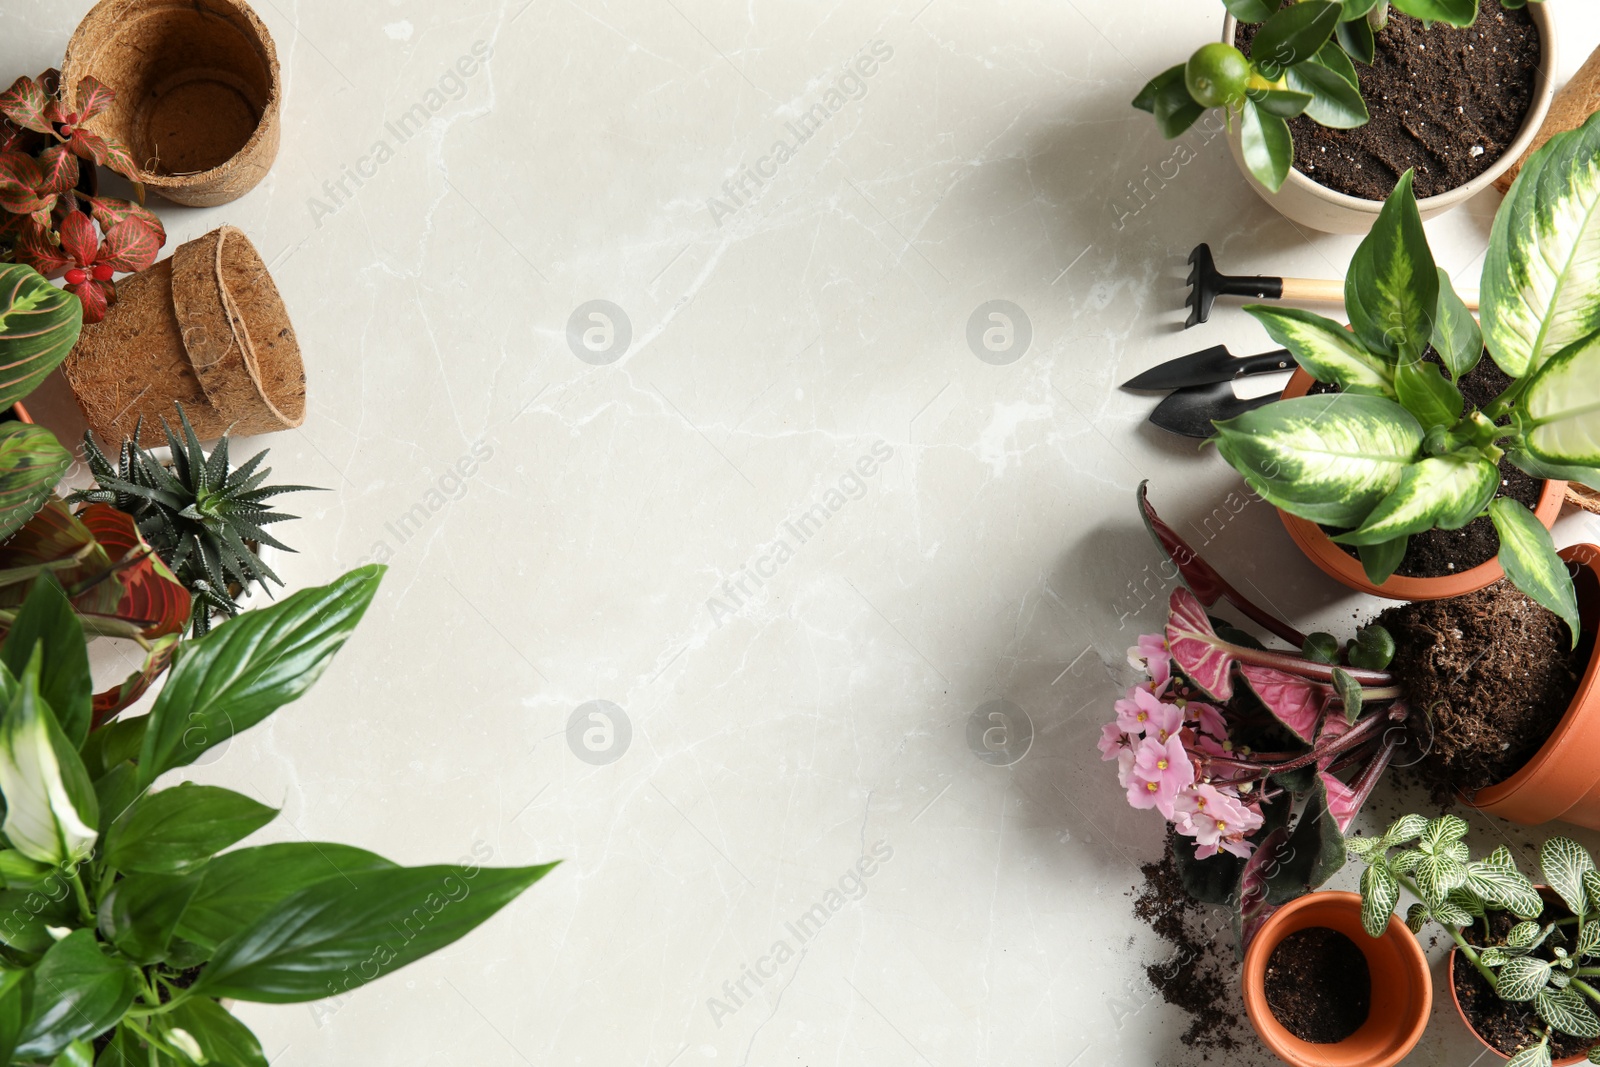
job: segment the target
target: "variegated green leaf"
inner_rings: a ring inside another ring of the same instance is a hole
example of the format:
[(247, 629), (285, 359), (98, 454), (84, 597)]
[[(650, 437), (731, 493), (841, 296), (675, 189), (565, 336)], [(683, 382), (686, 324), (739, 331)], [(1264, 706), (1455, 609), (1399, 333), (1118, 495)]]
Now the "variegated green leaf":
[(1391, 848), (1397, 845), (1407, 843), (1419, 837), (1427, 828), (1427, 821), (1423, 816), (1415, 814), (1407, 814), (1394, 821), (1381, 838), (1384, 848)]
[(1528, 955), (1509, 960), (1497, 971), (1496, 990), (1502, 999), (1514, 1002), (1531, 1001), (1537, 993), (1547, 985), (1551, 971), (1551, 963)]
[(1461, 886), (1467, 877), (1465, 865), (1452, 857), (1441, 855), (1429, 855), (1423, 854), (1410, 875), (1424, 900), (1435, 911), (1442, 906), (1450, 891)]
[(1371, 856), (1378, 848), (1382, 839), (1362, 837), (1347, 837), (1345, 841), (1346, 849), (1349, 855), (1359, 859), (1365, 859)]
[(1475, 368), (1481, 358), (1483, 350), (1483, 337), (1478, 321), (1457, 293), (1448, 273), (1442, 268), (1438, 268), (1439, 290), (1438, 305), (1434, 319), (1431, 343), (1454, 379), (1458, 380)]
[(1447, 378), (1435, 364), (1420, 360), (1399, 362), (1395, 370), (1395, 392), (1400, 403), (1416, 417), (1425, 430), (1437, 427), (1448, 429), (1459, 421), (1464, 409), (1464, 398), (1455, 384)]
[(1538, 369), (1551, 355), (1600, 328), (1600, 288), (1593, 279), (1600, 270), (1600, 123), (1593, 117), (1579, 129), (1557, 135), (1529, 159), (1496, 215), (1483, 272), (1481, 313), (1485, 341), (1493, 358), (1508, 375), (1519, 378)]
[(1552, 1061), (1547, 1041), (1522, 1049), (1506, 1061), (1505, 1067), (1552, 1067)]
[(1492, 502), (1489, 510), (1500, 539), (1499, 561), (1507, 576), (1518, 589), (1565, 621), (1569, 629), (1572, 647), (1576, 648), (1581, 631), (1581, 620), (1571, 576), (1556, 550), (1551, 534), (1526, 507), (1510, 498), (1501, 497)]
[(1576, 842), (1564, 837), (1550, 837), (1543, 843), (1540, 853), (1541, 866), (1546, 882), (1575, 914), (1584, 912), (1587, 900), (1583, 877), (1584, 872), (1595, 870), (1594, 862), (1587, 851)]
[(1584, 871), (1582, 878), (1587, 896), (1587, 913), (1592, 914), (1600, 913), (1600, 871)]
[(1574, 949), (1574, 955), (1581, 957), (1593, 955), (1600, 946), (1600, 923), (1590, 922), (1585, 924)]
[(1361, 920), (1364, 930), (1375, 939), (1383, 935), (1400, 895), (1400, 885), (1386, 866), (1380, 863), (1367, 867), (1361, 876), (1360, 889), (1362, 900)]
[(1426, 239), (1412, 186), (1412, 172), (1406, 171), (1386, 201), (1373, 228), (1357, 249), (1346, 275), (1346, 308), (1352, 327), (1369, 350), (1387, 353), (1406, 361), (1419, 359), (1429, 344), (1439, 295), (1437, 268)]
[(1545, 932), (1536, 921), (1524, 921), (1513, 926), (1506, 936), (1506, 945), (1511, 948), (1527, 950), (1537, 946), (1543, 939)]
[(1408, 908), (1406, 920), (1407, 927), (1413, 934), (1420, 933), (1427, 921), (1428, 915), (1426, 906), (1420, 903), (1414, 903)]
[(1469, 830), (1468, 824), (1458, 816), (1446, 813), (1429, 821), (1420, 836), (1419, 847), (1427, 852), (1438, 853), (1444, 852), (1463, 840)]
[(1273, 340), (1291, 353), (1299, 365), (1320, 382), (1337, 385), (1346, 393), (1394, 397), (1392, 360), (1371, 354), (1351, 332), (1332, 320), (1301, 309), (1262, 305), (1250, 305), (1243, 308), (1260, 322)]
[(1378, 545), (1435, 528), (1457, 530), (1482, 514), (1499, 487), (1500, 475), (1497, 466), (1480, 457), (1457, 453), (1449, 453), (1441, 456), (1429, 457), (1406, 467), (1396, 488), (1378, 503), (1359, 529), (1334, 537), (1337, 542), (1354, 545)]
[[(1589, 1049), (1586, 1055), (1587, 1062), (1594, 1064), (1600, 1064), (1600, 1043)], [(1518, 1065), (1518, 1067), (1529, 1067), (1529, 1065)], [(1548, 1064), (1549, 1060), (1544, 1061)]]
[(1470, 925), (1474, 918), (1473, 913), (1463, 906), (1464, 899), (1458, 890), (1447, 895), (1446, 899), (1433, 907), (1434, 918), (1441, 924), (1460, 928)]
[(76, 343), (82, 326), (83, 304), (76, 296), (52, 285), (33, 268), (22, 264), (2, 264), (0, 268), (0, 410), (8, 407), (29, 395), (66, 356)]
[(1358, 527), (1377, 504), (1397, 487), (1407, 466), (1417, 459), (1424, 433), (1413, 416), (1392, 400), (1370, 396), (1336, 394), (1279, 401), (1218, 424), (1217, 448), (1257, 494), (1275, 506), (1311, 521), (1342, 527)]
[(1537, 918), (1542, 911), (1543, 903), (1533, 883), (1517, 869), (1508, 849), (1501, 845), (1486, 859), (1468, 863), (1468, 877), (1463, 887), (1492, 906), (1509, 911), (1520, 918)]
[(1537, 459), (1548, 463), (1584, 467), (1600, 467), (1600, 333), (1592, 334), (1572, 343), (1548, 360), (1529, 380), (1516, 420), (1522, 432), (1524, 448)]
[(1407, 850), (1396, 855), (1390, 862), (1390, 866), (1396, 874), (1407, 875), (1414, 871), (1419, 863), (1425, 858), (1423, 853), (1413, 850)]
[(1600, 1020), (1589, 1006), (1583, 995), (1573, 989), (1565, 988), (1558, 991), (1542, 990), (1534, 997), (1534, 1007), (1539, 1016), (1558, 1031), (1579, 1038), (1600, 1038)]
[(1492, 969), (1501, 966), (1510, 959), (1523, 953), (1515, 951), (1509, 951), (1501, 947), (1490, 946), (1479, 951), (1479, 960), (1484, 966)]

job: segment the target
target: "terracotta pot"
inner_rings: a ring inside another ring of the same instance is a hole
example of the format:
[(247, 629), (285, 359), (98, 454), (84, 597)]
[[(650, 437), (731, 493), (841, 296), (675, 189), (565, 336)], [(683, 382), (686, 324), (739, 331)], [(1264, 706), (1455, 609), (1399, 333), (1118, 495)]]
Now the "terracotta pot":
[[(1600, 749), (1600, 641), (1596, 643), (1571, 705), (1543, 746), (1520, 770), (1499, 784), (1479, 791), (1472, 802), (1480, 809), (1515, 822), (1532, 825), (1557, 819), (1600, 830), (1600, 765), (1596, 765), (1592, 755)], [(1584, 631), (1593, 637), (1600, 629), (1600, 547), (1582, 543), (1563, 550), (1561, 554), (1575, 572), (1575, 584)]]
[(274, 161), (279, 143), (281, 80), (274, 44), (263, 22), (244, 0), (102, 0), (83, 19), (71, 38), (61, 72), (67, 100), (75, 100), (78, 80), (90, 74), (117, 94), (111, 109), (87, 123), (96, 132), (114, 137), (127, 145), (139, 170), (137, 179), (175, 203), (193, 206), (216, 206), (239, 198), (261, 181)]
[[(1259, 930), (1246, 953), (1243, 966), (1243, 993), (1248, 1015), (1263, 1043), (1280, 1058), (1295, 1067), (1394, 1067), (1412, 1050), (1423, 1034), (1432, 1006), (1431, 978), (1426, 958), (1416, 938), (1399, 918), (1392, 916), (1382, 938), (1371, 939), (1360, 925), (1361, 897), (1356, 893), (1327, 891), (1307, 894), (1278, 909)], [(1264, 985), (1267, 963), (1274, 949), (1287, 936), (1310, 927), (1326, 927), (1347, 935), (1366, 955), (1372, 982), (1371, 1011), (1363, 1026), (1343, 1042), (1316, 1045), (1297, 1038), (1279, 1023), (1267, 1002)]]
[(302, 358), (288, 314), (264, 262), (241, 230), (226, 226), (180, 246), (171, 257), (117, 283), (118, 299), (101, 322), (85, 326), (76, 347), (61, 366), (87, 421), (104, 446), (114, 449), (131, 436), (141, 415), (144, 419), (143, 444), (163, 443), (162, 419), (176, 423), (175, 402), (181, 402), (199, 437), (211, 441), (230, 431), (246, 436), (300, 426), (305, 417), (305, 376)]
[[(1480, 1035), (1462, 1009), (1454, 980), (1456, 954), (1460, 949), (1452, 947), (1446, 959), (1446, 974), (1451, 996), (1451, 1000), (1467, 1030), (1491, 1053), (1503, 1060), (1511, 1058), (1488, 1042)], [(1553, 1061), (1553, 1067), (1571, 1067), (1586, 1062), (1587, 1057), (1582, 1054)], [(1559, 897), (1548, 886), (1538, 885), (1538, 890), (1547, 902), (1560, 904)], [(1560, 911), (1570, 916), (1570, 911), (1563, 904)]]
[[(1412, 578), (1395, 575), (1380, 586), (1369, 582), (1360, 561), (1331, 540), (1318, 524), (1289, 514), (1279, 509), (1279, 515), (1290, 536), (1310, 560), (1331, 577), (1351, 588), (1368, 594), (1403, 601), (1446, 599), (1483, 589), (1504, 577), (1503, 569), (1495, 558), (1457, 574), (1433, 578)], [(1535, 511), (1536, 517), (1548, 528), (1556, 521), (1565, 498), (1567, 482), (1546, 481)], [(1304, 396), (1316, 382), (1310, 374), (1302, 368), (1296, 370), (1283, 394), (1285, 399)]]
[[(1244, 162), (1238, 123), (1227, 136), (1234, 159), (1253, 190), (1289, 220), (1322, 232), (1366, 234), (1377, 218), (1383, 202), (1367, 200), (1338, 193), (1313, 181), (1293, 168), (1277, 194), (1271, 193), (1252, 176)], [(1503, 155), (1483, 173), (1466, 184), (1442, 194), (1419, 199), (1418, 206), (1424, 221), (1457, 207), (1491, 186), (1518, 162), (1540, 132), (1555, 96), (1554, 73), (1558, 66), (1556, 26), (1545, 4), (1529, 4), (1526, 8), (1540, 34), (1542, 57), (1538, 67), (1533, 100), (1521, 131)], [(1226, 17), (1222, 40), (1232, 44), (1237, 23), (1232, 15)]]

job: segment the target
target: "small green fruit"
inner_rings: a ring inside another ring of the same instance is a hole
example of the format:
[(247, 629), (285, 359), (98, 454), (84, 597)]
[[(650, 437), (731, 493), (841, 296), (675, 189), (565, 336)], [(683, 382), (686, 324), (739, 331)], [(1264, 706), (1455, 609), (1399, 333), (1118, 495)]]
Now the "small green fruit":
[(1213, 42), (1200, 47), (1190, 58), (1185, 69), (1185, 81), (1190, 94), (1195, 101), (1205, 107), (1215, 107), (1229, 105), (1243, 98), (1249, 81), (1251, 70), (1249, 62), (1237, 48), (1223, 42)]

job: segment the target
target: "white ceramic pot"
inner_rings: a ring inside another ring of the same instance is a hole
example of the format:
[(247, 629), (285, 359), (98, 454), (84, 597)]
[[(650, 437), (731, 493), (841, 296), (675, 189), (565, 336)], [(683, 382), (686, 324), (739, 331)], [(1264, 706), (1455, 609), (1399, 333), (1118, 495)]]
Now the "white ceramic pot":
[[(1265, 188), (1250, 173), (1244, 161), (1237, 123), (1228, 138), (1231, 151), (1241, 172), (1259, 195), (1292, 222), (1326, 233), (1366, 234), (1376, 220), (1383, 203), (1340, 194), (1315, 182), (1294, 168), (1276, 195)], [(1553, 73), (1557, 64), (1556, 33), (1549, 2), (1530, 3), (1526, 8), (1539, 30), (1542, 50), (1532, 107), (1517, 138), (1491, 167), (1470, 182), (1448, 192), (1418, 200), (1424, 221), (1453, 209), (1489, 187), (1522, 157), (1544, 122), (1555, 93)], [(1233, 43), (1237, 22), (1231, 14), (1225, 18), (1223, 41)]]

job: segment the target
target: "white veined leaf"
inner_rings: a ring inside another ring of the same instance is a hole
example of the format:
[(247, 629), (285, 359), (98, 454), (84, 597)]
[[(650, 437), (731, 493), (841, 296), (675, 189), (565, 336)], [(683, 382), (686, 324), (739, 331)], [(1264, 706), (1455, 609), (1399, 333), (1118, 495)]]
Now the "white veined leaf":
[(1468, 824), (1458, 816), (1446, 814), (1429, 821), (1421, 835), (1419, 846), (1425, 852), (1439, 853), (1444, 852), (1463, 840), (1469, 829)]
[(1523, 1002), (1532, 1000), (1536, 994), (1548, 984), (1552, 965), (1547, 961), (1525, 955), (1507, 961), (1497, 972), (1496, 991), (1502, 999), (1514, 1002)]
[(1522, 1049), (1506, 1061), (1505, 1067), (1552, 1067), (1552, 1062), (1547, 1041)]
[(1600, 871), (1585, 871), (1582, 876), (1582, 880), (1585, 887), (1588, 902), (1587, 913), (1593, 914), (1600, 913)]
[(1379, 847), (1382, 843), (1382, 839), (1378, 838), (1358, 837), (1347, 837), (1345, 841), (1347, 853), (1355, 858), (1365, 860), (1372, 856), (1375, 852), (1379, 851)]
[(1585, 923), (1574, 950), (1574, 955), (1580, 957), (1592, 955), (1600, 948), (1600, 923), (1594, 922)]
[(1508, 850), (1501, 846), (1486, 859), (1469, 863), (1467, 880), (1463, 886), (1490, 905), (1507, 910), (1520, 918), (1537, 918), (1543, 910), (1543, 902), (1532, 882), (1516, 868)]
[(1600, 1038), (1600, 1020), (1578, 991), (1569, 988), (1555, 991), (1543, 990), (1534, 996), (1534, 1007), (1539, 1016), (1560, 1032), (1579, 1038)]
[(1406, 920), (1406, 925), (1413, 934), (1420, 933), (1426, 923), (1428, 916), (1427, 907), (1419, 902), (1411, 905), (1408, 909)]
[(1400, 895), (1400, 885), (1384, 864), (1376, 864), (1366, 868), (1361, 877), (1360, 886), (1362, 901), (1361, 919), (1364, 930), (1375, 939), (1383, 935)]
[(1300, 309), (1251, 305), (1243, 308), (1260, 322), (1274, 341), (1290, 352), (1300, 366), (1320, 382), (1337, 385), (1346, 393), (1394, 397), (1394, 367), (1387, 356), (1370, 354), (1353, 333), (1332, 320)]
[(1446, 899), (1432, 908), (1434, 917), (1440, 924), (1459, 928), (1468, 926), (1472, 923), (1474, 916), (1463, 904), (1459, 891), (1450, 893)]
[(1349, 529), (1360, 525), (1376, 505), (1398, 485), (1406, 467), (1418, 459), (1424, 433), (1414, 417), (1393, 400), (1371, 396), (1332, 394), (1279, 401), (1218, 424), (1217, 448), (1257, 494), (1275, 506), (1307, 520)]
[(1483, 272), (1481, 317), (1486, 344), (1493, 358), (1508, 375), (1519, 378), (1538, 369), (1551, 355), (1600, 328), (1600, 287), (1593, 283), (1600, 266), (1600, 126), (1593, 117), (1580, 129), (1557, 135), (1529, 159), (1496, 215)]
[(1408, 842), (1420, 836), (1427, 829), (1427, 821), (1423, 816), (1415, 814), (1407, 814), (1396, 820), (1385, 832), (1382, 838), (1385, 848)]
[(1500, 548), (1497, 558), (1509, 579), (1517, 588), (1544, 607), (1561, 617), (1568, 626), (1572, 647), (1576, 649), (1581, 631), (1581, 619), (1572, 577), (1557, 551), (1551, 534), (1527, 508), (1510, 498), (1502, 497), (1490, 503), (1490, 514), (1500, 539)]
[(1491, 946), (1480, 950), (1479, 957), (1480, 962), (1486, 967), (1491, 968), (1499, 967), (1509, 960), (1524, 953), (1517, 950), (1508, 950), (1502, 947)]
[(1415, 867), (1412, 877), (1424, 900), (1436, 911), (1442, 905), (1450, 891), (1460, 887), (1467, 878), (1466, 866), (1453, 857), (1442, 855), (1431, 856), (1424, 854)]
[(1550, 837), (1543, 843), (1540, 854), (1541, 866), (1546, 882), (1576, 915), (1585, 912), (1586, 894), (1583, 878), (1584, 872), (1595, 870), (1594, 862), (1586, 850), (1574, 841), (1563, 837)]
[(1535, 459), (1551, 464), (1584, 467), (1600, 466), (1600, 332), (1573, 343), (1549, 359), (1530, 380), (1521, 403), (1518, 424), (1524, 435), (1524, 447)]
[(1340, 543), (1356, 545), (1381, 544), (1437, 527), (1448, 530), (1459, 529), (1483, 513), (1499, 487), (1500, 475), (1497, 466), (1480, 457), (1452, 453), (1424, 459), (1405, 468), (1398, 486), (1376, 506), (1359, 529), (1333, 538)]
[(1537, 946), (1542, 940), (1540, 924), (1533, 921), (1525, 921), (1517, 924), (1508, 932), (1506, 939), (1507, 947), (1526, 950)]
[(1600, 1064), (1600, 1043), (1589, 1049), (1586, 1055), (1588, 1062), (1595, 1064)]
[(1392, 859), (1390, 864), (1393, 871), (1397, 874), (1407, 875), (1414, 871), (1417, 866), (1425, 858), (1423, 853), (1413, 850), (1408, 850), (1400, 853)]

